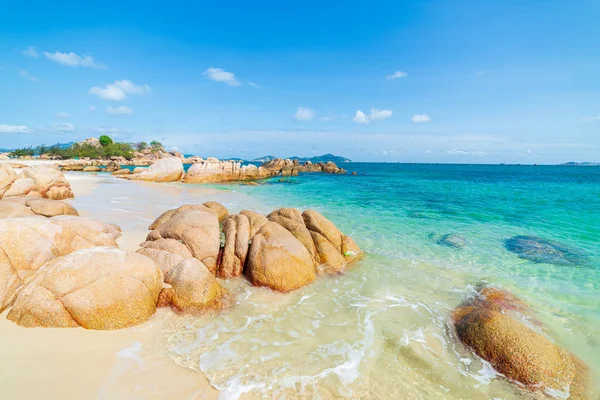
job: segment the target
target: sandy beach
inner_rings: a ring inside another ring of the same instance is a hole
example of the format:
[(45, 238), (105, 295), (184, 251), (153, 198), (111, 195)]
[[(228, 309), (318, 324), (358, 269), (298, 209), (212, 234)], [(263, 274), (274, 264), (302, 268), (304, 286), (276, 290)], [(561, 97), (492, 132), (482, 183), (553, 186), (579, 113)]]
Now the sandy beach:
[[(83, 329), (23, 328), (6, 319), (7, 310), (0, 317), (0, 341), (4, 343), (0, 368), (0, 383), (3, 399), (86, 399), (215, 398), (217, 393), (202, 375), (177, 365), (163, 353), (161, 345), (163, 328), (179, 317), (168, 309), (161, 309), (146, 323), (129, 328), (113, 331), (96, 331)], [(67, 175), (76, 197), (70, 202), (80, 210), (81, 215), (103, 221), (120, 224), (124, 233), (118, 241), (121, 248), (135, 250), (146, 237), (148, 224), (163, 210), (181, 204), (181, 197), (188, 196), (203, 201), (216, 197), (226, 201), (226, 194), (210, 189), (180, 190), (179, 196), (171, 196), (173, 189), (157, 185), (117, 180), (109, 176), (99, 176), (75, 173)], [(140, 197), (152, 191), (152, 207), (142, 206), (126, 199), (134, 199), (138, 188)], [(106, 180), (114, 181), (115, 191), (98, 190), (98, 186), (106, 187)], [(130, 186), (125, 194), (121, 185)]]

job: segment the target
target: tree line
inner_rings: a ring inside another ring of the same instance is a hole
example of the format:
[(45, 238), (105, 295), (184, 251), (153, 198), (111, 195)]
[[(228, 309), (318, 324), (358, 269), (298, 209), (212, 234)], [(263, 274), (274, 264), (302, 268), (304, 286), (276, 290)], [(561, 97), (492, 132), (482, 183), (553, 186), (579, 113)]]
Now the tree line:
[(26, 147), (13, 150), (9, 155), (13, 157), (36, 156), (45, 155), (52, 158), (69, 159), (87, 158), (96, 159), (102, 159), (112, 157), (123, 157), (129, 160), (133, 158), (134, 152), (144, 150), (149, 148), (153, 151), (164, 150), (163, 145), (155, 139), (148, 144), (144, 142), (131, 143), (125, 142), (116, 142), (106, 135), (99, 136), (100, 147), (87, 143), (76, 143), (70, 146), (66, 147), (56, 144), (51, 146), (47, 146), (43, 144), (36, 147)]

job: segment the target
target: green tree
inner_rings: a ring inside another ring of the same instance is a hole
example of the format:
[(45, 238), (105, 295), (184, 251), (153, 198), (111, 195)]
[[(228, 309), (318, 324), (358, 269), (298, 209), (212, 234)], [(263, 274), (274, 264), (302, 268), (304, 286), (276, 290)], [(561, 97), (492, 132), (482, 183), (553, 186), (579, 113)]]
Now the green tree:
[(148, 146), (149, 145), (145, 142), (139, 142), (135, 144), (137, 151), (141, 151), (147, 148)]
[(162, 150), (163, 148), (163, 144), (155, 140), (154, 140), (150, 142), (150, 146), (155, 150)]
[(35, 151), (31, 146), (29, 147), (18, 149), (16, 149), (10, 153), (10, 156), (14, 157), (33, 156), (35, 153)]
[(107, 135), (103, 135), (99, 137), (99, 141), (102, 146), (105, 147), (108, 145), (113, 144), (113, 140), (108, 136)]

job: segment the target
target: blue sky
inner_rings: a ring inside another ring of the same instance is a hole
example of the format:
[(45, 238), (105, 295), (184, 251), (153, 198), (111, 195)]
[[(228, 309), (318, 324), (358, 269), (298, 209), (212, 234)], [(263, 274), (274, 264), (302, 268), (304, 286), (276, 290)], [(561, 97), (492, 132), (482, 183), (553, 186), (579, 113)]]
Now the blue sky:
[(124, 141), (161, 140), (167, 146), (203, 156), (252, 158), (267, 155), (285, 156), (336, 153), (358, 161), (555, 163), (569, 161), (600, 161), (600, 2), (596, 0), (380, 1), (306, 1), (299, 3), (276, 1), (246, 2), (103, 2), (92, 5), (81, 1), (0, 3), (3, 20), (0, 30), (0, 148), (74, 141), (105, 133)]

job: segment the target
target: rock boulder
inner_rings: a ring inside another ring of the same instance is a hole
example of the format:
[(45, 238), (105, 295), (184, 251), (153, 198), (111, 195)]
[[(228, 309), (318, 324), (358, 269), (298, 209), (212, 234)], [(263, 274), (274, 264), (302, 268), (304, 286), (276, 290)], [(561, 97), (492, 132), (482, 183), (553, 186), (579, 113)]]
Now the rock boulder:
[(124, 328), (144, 322), (155, 312), (157, 300), (163, 284), (163, 275), (151, 259), (139, 254), (114, 248), (99, 247), (91, 249), (79, 250), (62, 257), (47, 262), (22, 289), (17, 296), (14, 305), (6, 317), (24, 327), (75, 327), (79, 326), (89, 329), (107, 330)]
[(313, 259), (307, 249), (288, 231), (277, 223), (267, 222), (253, 238), (249, 251), (245, 273), (249, 281), (255, 286), (265, 286), (278, 291), (287, 292), (303, 286), (313, 281), (316, 277), (316, 271)]

